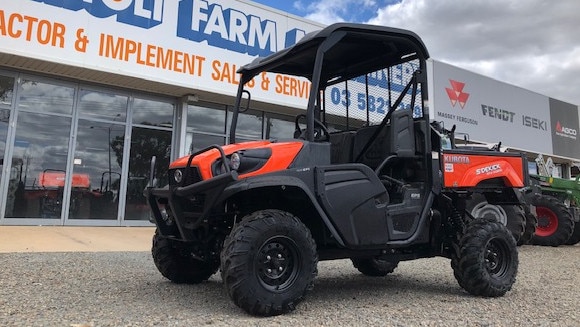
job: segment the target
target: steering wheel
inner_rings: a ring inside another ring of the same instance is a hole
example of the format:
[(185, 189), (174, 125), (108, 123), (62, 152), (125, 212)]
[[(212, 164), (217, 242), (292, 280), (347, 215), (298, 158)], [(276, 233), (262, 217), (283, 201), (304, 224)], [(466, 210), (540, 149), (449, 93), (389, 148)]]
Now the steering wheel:
[[(315, 118), (314, 119), (314, 141), (320, 142), (323, 141), (330, 141), (330, 133), (327, 128), (322, 122)], [(306, 130), (302, 130), (300, 127), (299, 122), (302, 119), (306, 119), (306, 114), (298, 114), (295, 119), (295, 127), (294, 138), (302, 139), (306, 139)]]

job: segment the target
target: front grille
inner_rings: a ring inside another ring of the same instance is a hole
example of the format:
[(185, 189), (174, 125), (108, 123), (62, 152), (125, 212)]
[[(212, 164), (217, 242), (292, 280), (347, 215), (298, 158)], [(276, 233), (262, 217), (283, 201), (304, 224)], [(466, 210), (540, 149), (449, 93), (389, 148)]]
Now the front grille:
[(186, 186), (198, 182), (202, 180), (201, 175), (198, 168), (196, 167), (190, 167), (186, 169), (182, 168), (180, 168), (183, 174), (183, 179), (181, 183), (179, 184), (175, 181), (174, 174), (176, 169), (171, 169), (168, 174), (169, 178), (169, 185), (172, 186)]

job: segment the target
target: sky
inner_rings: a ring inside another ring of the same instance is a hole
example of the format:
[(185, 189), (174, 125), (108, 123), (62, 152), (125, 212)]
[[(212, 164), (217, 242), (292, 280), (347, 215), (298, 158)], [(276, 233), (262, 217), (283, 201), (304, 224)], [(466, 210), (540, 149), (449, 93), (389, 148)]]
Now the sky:
[(432, 58), (456, 66), (563, 101), (580, 106), (580, 0), (384, 0), (252, 0), (264, 5), (325, 24), (340, 22), (366, 23), (408, 29), (418, 34), (426, 45)]

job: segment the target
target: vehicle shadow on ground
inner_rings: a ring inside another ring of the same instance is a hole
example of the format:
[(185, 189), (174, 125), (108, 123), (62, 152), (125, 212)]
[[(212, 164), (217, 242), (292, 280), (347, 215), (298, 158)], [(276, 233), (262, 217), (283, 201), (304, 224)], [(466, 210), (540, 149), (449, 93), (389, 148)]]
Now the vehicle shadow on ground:
[(316, 279), (314, 289), (308, 296), (311, 301), (327, 301), (335, 297), (337, 293), (350, 298), (357, 298), (362, 297), (371, 298), (387, 294), (395, 301), (398, 294), (413, 293), (416, 297), (428, 294), (433, 295), (439, 294), (456, 296), (465, 294), (453, 278), (453, 281), (442, 280), (435, 277), (429, 278), (424, 278), (395, 273), (384, 277), (373, 277), (365, 276), (361, 274), (354, 273), (351, 275), (347, 275), (336, 277), (320, 277)]
[[(440, 295), (444, 298), (461, 298), (470, 296), (462, 290), (451, 275), (451, 279), (437, 276), (410, 276), (396, 272), (384, 277), (369, 277), (354, 271), (343, 273), (339, 276), (327, 276), (323, 275), (316, 278), (314, 288), (302, 302), (309, 306), (328, 307), (330, 311), (336, 302), (357, 299), (364, 300), (375, 299), (379, 301), (397, 302), (399, 298), (418, 297), (430, 295)], [(140, 295), (140, 290), (136, 290), (135, 298), (148, 297), (155, 293), (161, 301), (170, 301), (176, 307), (189, 311), (194, 307), (198, 311), (211, 313), (217, 315), (247, 315), (231, 301), (225, 289), (218, 272), (206, 282), (197, 285), (175, 284), (161, 277), (146, 287), (154, 289)]]

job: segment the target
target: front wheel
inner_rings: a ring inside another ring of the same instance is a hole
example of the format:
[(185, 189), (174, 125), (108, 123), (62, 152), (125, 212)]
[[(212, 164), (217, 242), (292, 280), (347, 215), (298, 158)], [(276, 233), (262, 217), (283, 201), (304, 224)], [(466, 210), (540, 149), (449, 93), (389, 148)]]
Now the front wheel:
[(318, 257), (315, 243), (308, 228), (296, 217), (286, 212), (278, 210), (262, 210), (251, 214), (245, 217), (240, 224), (236, 226), (225, 242), (221, 257), (221, 272), (224, 285), (230, 297), (236, 305), (252, 315), (267, 316), (278, 315), (292, 311), (308, 292), (312, 290), (317, 272)]
[(200, 260), (195, 258), (185, 244), (172, 240), (160, 235), (156, 229), (153, 239), (152, 250), (151, 250), (154, 263), (163, 276), (175, 283), (197, 284), (207, 280), (218, 270), (219, 266), (218, 258), (209, 258), (205, 261)]
[(511, 289), (515, 281), (519, 262), (516, 241), (504, 225), (492, 219), (477, 219), (469, 224), (459, 244), (458, 256), (453, 258), (451, 264), (454, 271), (454, 275), (460, 286), (473, 295), (488, 297), (497, 297), (502, 296)]

